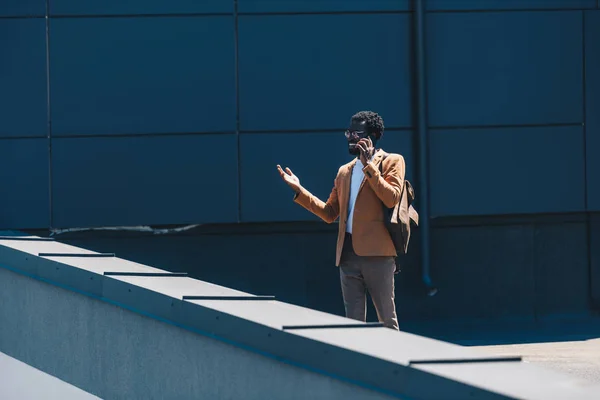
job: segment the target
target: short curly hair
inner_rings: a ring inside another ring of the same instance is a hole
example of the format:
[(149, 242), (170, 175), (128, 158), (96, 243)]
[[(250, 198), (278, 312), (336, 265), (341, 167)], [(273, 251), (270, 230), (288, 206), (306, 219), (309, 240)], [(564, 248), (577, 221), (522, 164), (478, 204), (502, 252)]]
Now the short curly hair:
[(378, 138), (382, 136), (384, 131), (384, 124), (383, 120), (381, 116), (375, 112), (369, 111), (361, 111), (352, 116), (351, 121), (354, 122), (366, 122), (367, 130), (368, 134), (375, 134)]

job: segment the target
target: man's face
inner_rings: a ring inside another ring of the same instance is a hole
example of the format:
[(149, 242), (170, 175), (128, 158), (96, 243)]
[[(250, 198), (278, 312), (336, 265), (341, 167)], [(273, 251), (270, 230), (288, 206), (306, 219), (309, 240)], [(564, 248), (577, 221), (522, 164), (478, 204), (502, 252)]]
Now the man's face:
[(350, 126), (346, 132), (346, 136), (348, 141), (348, 145), (349, 153), (353, 155), (358, 155), (360, 151), (359, 150), (356, 145), (360, 140), (367, 137), (368, 135), (366, 123), (365, 121), (352, 121)]

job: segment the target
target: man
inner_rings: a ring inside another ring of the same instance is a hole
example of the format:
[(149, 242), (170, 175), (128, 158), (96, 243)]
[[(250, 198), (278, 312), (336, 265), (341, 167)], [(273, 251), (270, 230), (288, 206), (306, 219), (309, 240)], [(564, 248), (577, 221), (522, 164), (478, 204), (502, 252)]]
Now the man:
[(366, 289), (370, 293), (380, 321), (387, 327), (398, 330), (398, 324), (394, 300), (394, 279), (396, 250), (385, 225), (382, 203), (389, 208), (395, 206), (400, 200), (404, 183), (405, 169), (405, 159), (399, 154), (388, 154), (374, 148), (378, 141), (383, 136), (384, 126), (382, 118), (376, 113), (369, 111), (362, 111), (352, 116), (350, 126), (346, 133), (350, 155), (357, 156), (350, 162), (340, 168), (335, 179), (333, 188), (327, 201), (323, 202), (304, 188), (289, 168), (283, 169), (278, 165), (278, 170), (282, 178), (295, 192), (294, 201), (326, 222), (331, 223), (340, 217), (336, 256), (336, 266), (340, 267), (341, 288), (347, 317), (362, 321), (366, 321)]

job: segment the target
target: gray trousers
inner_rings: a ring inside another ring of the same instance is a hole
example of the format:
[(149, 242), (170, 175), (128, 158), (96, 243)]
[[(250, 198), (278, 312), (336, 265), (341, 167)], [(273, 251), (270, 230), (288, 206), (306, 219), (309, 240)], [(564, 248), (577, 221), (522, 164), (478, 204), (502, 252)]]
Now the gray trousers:
[(395, 306), (394, 283), (395, 261), (393, 257), (381, 257), (373, 256), (365, 257), (356, 255), (353, 249), (351, 235), (346, 234), (340, 265), (340, 277), (346, 317), (361, 321), (366, 321), (366, 292), (368, 291), (373, 301), (378, 316), (378, 320), (387, 327), (397, 330), (399, 329)]

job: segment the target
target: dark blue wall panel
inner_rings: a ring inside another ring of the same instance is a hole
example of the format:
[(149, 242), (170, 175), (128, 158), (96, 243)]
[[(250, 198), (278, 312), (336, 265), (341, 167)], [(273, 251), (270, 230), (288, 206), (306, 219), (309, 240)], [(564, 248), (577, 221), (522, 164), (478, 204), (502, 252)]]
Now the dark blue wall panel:
[[(557, 219), (540, 223), (532, 221), (511, 224), (432, 227), (432, 276), (440, 291), (434, 298), (424, 297), (418, 265), (412, 265), (397, 277), (397, 302), (400, 318), (406, 320), (453, 318), (519, 318), (529, 319), (551, 315), (582, 314), (588, 311), (589, 288), (586, 231), (585, 223)], [(459, 223), (471, 223), (470, 219), (462, 219)], [(414, 246), (412, 252), (418, 252), (418, 245)]]
[(431, 132), (431, 209), (434, 216), (527, 213), (571, 212), (584, 211), (584, 180), (583, 133), (581, 127), (538, 127), (533, 128), (476, 129), (458, 130), (435, 130)]
[(46, 12), (46, 0), (2, 0), (0, 7), (0, 17), (9, 16), (13, 17), (16, 16), (45, 16)]
[(47, 136), (47, 91), (46, 68), (45, 21), (41, 19), (0, 19), (0, 136), (6, 137), (25, 136)]
[(112, 15), (163, 14), (206, 13), (233, 13), (233, 8), (234, 0), (171, 0), (167, 1), (163, 0), (106, 0), (102, 1), (88, 0), (52, 0), (50, 3), (50, 15)]
[(427, 0), (425, 3), (428, 10), (506, 10), (535, 9), (546, 9), (550, 10), (559, 9), (584, 9), (595, 8), (597, 4), (595, 0)]
[(600, 211), (600, 100), (600, 11), (591, 11), (586, 13), (586, 19), (585, 23), (586, 29), (586, 101), (587, 166), (588, 210)]
[[(281, 180), (275, 165), (280, 164), (283, 168), (288, 167), (299, 177), (303, 186), (325, 202), (331, 191), (339, 167), (352, 159), (347, 150), (347, 142), (342, 132), (336, 133), (255, 134), (245, 134), (240, 137), (241, 159), (241, 186), (242, 220), (246, 222), (269, 221), (293, 221), (316, 220), (319, 219), (293, 202), (293, 191)], [(406, 160), (409, 180), (413, 175), (411, 137), (412, 133), (408, 131), (386, 131), (384, 139), (380, 144), (386, 151), (403, 154)]]
[(595, 307), (600, 309), (600, 214), (592, 214), (590, 217), (590, 239), (589, 243), (590, 247), (590, 281), (591, 297)]
[(51, 22), (51, 69), (53, 134), (115, 134), (204, 132), (211, 131), (233, 131), (235, 127), (235, 62), (233, 17), (158, 17), (144, 18), (58, 19)]
[(545, 314), (551, 314), (584, 313), (589, 303), (589, 272), (587, 230), (585, 222), (576, 223), (548, 224), (538, 224), (535, 228), (535, 276), (536, 308), (538, 315)]
[(73, 227), (235, 222), (238, 214), (237, 187), (236, 137), (232, 134), (106, 138), (65, 138), (53, 140), (53, 216), (55, 227)]
[(562, 220), (558, 218), (540, 223), (532, 220), (508, 225), (505, 220), (495, 226), (488, 223), (473, 224), (473, 220), (469, 218), (454, 222), (466, 226), (443, 227), (434, 225), (432, 229), (432, 277), (440, 292), (433, 298), (425, 296), (420, 274), (419, 245), (418, 228), (409, 251), (410, 263), (396, 279), (397, 307), (401, 320), (412, 320), (458, 318), (490, 318), (531, 319), (535, 317), (571, 313), (585, 313), (588, 308), (588, 271), (585, 223)]
[[(366, 14), (358, 15), (241, 16), (239, 23), (239, 64), (241, 129), (256, 131), (338, 129), (346, 127), (352, 114), (363, 109), (371, 109), (382, 114), (388, 127), (411, 127), (411, 90), (409, 44), (410, 16), (397, 14), (379, 15)], [(366, 51), (376, 44), (376, 52)]]
[(464, 318), (530, 317), (534, 315), (535, 298), (534, 283), (534, 235), (532, 227), (515, 225), (510, 227), (500, 226), (440, 228), (432, 231), (432, 274), (440, 290), (433, 300), (425, 303), (421, 294), (421, 318), (459, 317)]
[(354, 0), (350, 1), (346, 0), (238, 0), (238, 10), (242, 13), (284, 12), (320, 12), (343, 11), (399, 11), (410, 10), (411, 6), (411, 0)]
[(583, 119), (582, 60), (582, 13), (578, 11), (559, 12), (469, 13), (434, 13), (428, 15), (428, 76), (430, 125), (437, 127), (566, 123), (581, 123)]
[(47, 139), (5, 139), (0, 141), (0, 187), (2, 191), (0, 198), (0, 229), (47, 228), (49, 224), (48, 143)]

